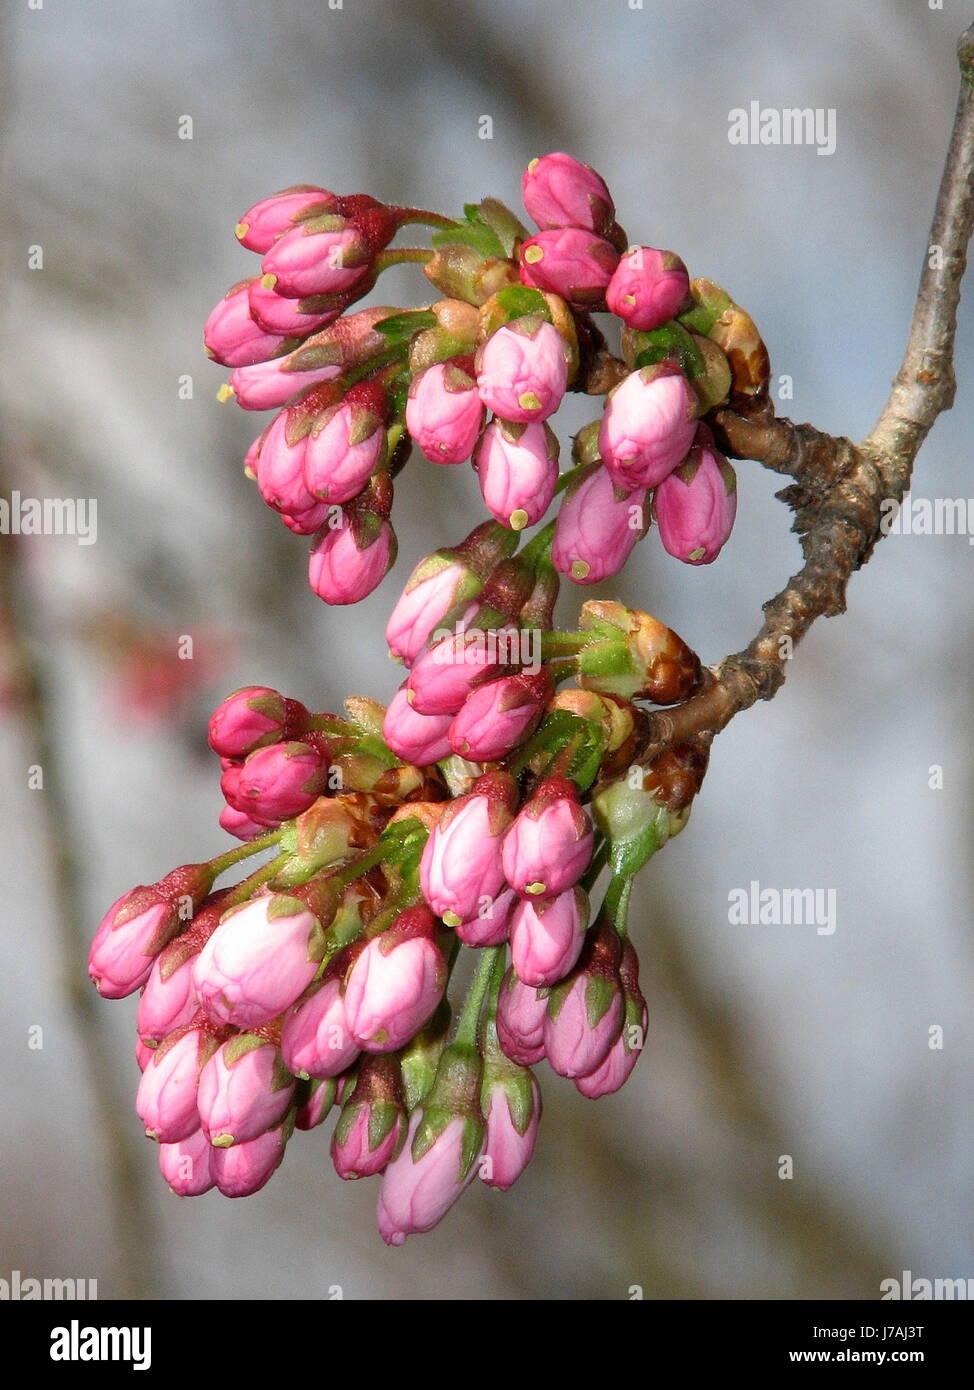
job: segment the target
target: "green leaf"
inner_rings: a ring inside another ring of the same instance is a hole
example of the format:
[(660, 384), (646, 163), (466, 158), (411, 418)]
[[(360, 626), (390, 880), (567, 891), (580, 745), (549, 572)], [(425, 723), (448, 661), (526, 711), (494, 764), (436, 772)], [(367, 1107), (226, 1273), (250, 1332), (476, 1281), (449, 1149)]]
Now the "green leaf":
[(676, 360), (688, 377), (695, 378), (705, 371), (704, 358), (689, 332), (674, 319), (651, 332), (639, 334), (639, 342), (643, 345), (634, 360), (634, 366), (637, 370), (667, 359)]
[(390, 340), (390, 346), (407, 340), (420, 330), (435, 327), (437, 322), (435, 314), (428, 310), (416, 310), (393, 315), (377, 322), (374, 326), (374, 330), (382, 334)]

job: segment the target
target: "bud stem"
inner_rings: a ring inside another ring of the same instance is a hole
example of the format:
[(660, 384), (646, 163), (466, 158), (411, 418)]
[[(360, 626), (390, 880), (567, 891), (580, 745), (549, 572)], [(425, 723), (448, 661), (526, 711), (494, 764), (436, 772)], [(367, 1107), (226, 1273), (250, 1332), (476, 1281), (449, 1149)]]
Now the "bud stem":
[(481, 949), (475, 974), (464, 1003), (454, 1042), (476, 1047), (479, 1030), (480, 1017), (485, 999), (491, 987), (494, 975), (496, 962), (502, 957), (506, 948), (502, 945)]
[(601, 915), (612, 924), (619, 936), (625, 940), (627, 918), (633, 880), (633, 876), (613, 875), (608, 885), (602, 907)]
[(216, 856), (208, 861), (212, 869), (214, 877), (218, 877), (239, 862), (274, 845), (280, 840), (282, 829), (279, 828), (255, 839), (237, 846), (221, 855)]
[(598, 634), (589, 631), (581, 632), (553, 631), (541, 633), (541, 649), (543, 657), (552, 657), (573, 655), (598, 638)]
[(432, 260), (435, 253), (430, 249), (419, 247), (391, 248), (378, 254), (373, 263), (375, 270), (379, 273), (395, 265), (409, 262), (425, 264)]
[(445, 230), (453, 229), (456, 225), (455, 220), (445, 215), (434, 212), (430, 210), (415, 208), (390, 206), (388, 210), (392, 215), (398, 227), (413, 224), (425, 225)]
[(290, 861), (292, 857), (289, 853), (283, 853), (268, 862), (238, 884), (228, 890), (227, 896), (223, 901), (226, 907), (235, 906), (248, 900), (252, 897), (255, 890), (276, 876)]

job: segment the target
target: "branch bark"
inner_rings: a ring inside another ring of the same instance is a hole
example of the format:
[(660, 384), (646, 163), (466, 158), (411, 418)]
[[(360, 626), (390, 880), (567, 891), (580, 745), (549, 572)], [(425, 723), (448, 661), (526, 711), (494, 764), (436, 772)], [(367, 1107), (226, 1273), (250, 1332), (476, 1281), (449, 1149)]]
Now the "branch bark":
[(932, 224), (906, 351), (888, 400), (872, 432), (858, 444), (820, 432), (813, 427), (776, 418), (770, 398), (736, 402), (715, 412), (712, 421), (718, 440), (729, 456), (752, 459), (794, 480), (779, 496), (795, 510), (794, 528), (801, 540), (805, 564), (764, 607), (764, 624), (749, 645), (706, 672), (700, 688), (684, 705), (652, 713), (635, 761), (646, 763), (665, 749), (692, 737), (711, 738), (754, 702), (772, 698), (783, 683), (793, 649), (817, 618), (842, 613), (850, 576), (866, 562), (883, 534), (883, 502), (893, 498), (898, 505), (908, 489), (917, 452), (940, 413), (952, 406), (955, 388), (953, 362), (958, 302), (974, 220), (974, 24), (960, 38), (958, 47), (961, 81), (955, 120)]

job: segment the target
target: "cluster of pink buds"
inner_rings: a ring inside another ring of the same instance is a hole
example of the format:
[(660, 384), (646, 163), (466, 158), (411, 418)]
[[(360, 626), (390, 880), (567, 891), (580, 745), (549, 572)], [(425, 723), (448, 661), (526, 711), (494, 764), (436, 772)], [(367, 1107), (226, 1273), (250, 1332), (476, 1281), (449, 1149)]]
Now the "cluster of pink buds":
[[(586, 585), (614, 576), (655, 517), (665, 549), (692, 565), (712, 562), (732, 530), (735, 475), (718, 448), (721, 407), (767, 391), (768, 357), (750, 317), (711, 281), (691, 280), (678, 256), (627, 242), (601, 176), (564, 153), (533, 160), (523, 177), (524, 206), (540, 230), (533, 236), (504, 205), (488, 197), (458, 220), (302, 185), (257, 203), (237, 225), (238, 240), (262, 257), (261, 274), (233, 288), (206, 322), (208, 352), (231, 371), (229, 393), (245, 408), (276, 411), (245, 462), (263, 499), (294, 533), (311, 536), (310, 585), (328, 603), (353, 603), (373, 590), (396, 559), (392, 488), (415, 443), (433, 466), (472, 463), (490, 519), (416, 564), (388, 620), (385, 639), (405, 678), (387, 706), (350, 696), (340, 716), (255, 685), (228, 695), (209, 721), (225, 804), (219, 823), (239, 844), (128, 893), (112, 906), (93, 938), (88, 973), (105, 998), (137, 993), (138, 1115), (171, 1188), (182, 1195), (255, 1193), (277, 1169), (295, 1130), (315, 1130), (336, 1110), (329, 1157), (342, 1179), (379, 1177), (378, 1229), (391, 1245), (434, 1226), (475, 1180), (507, 1189), (529, 1165), (539, 1131), (542, 1098), (532, 1067), (542, 1060), (590, 1099), (617, 1092), (641, 1055), (648, 1018), (626, 916), (635, 874), (685, 825), (707, 767), (707, 737), (669, 747), (650, 735), (649, 705), (681, 705), (707, 680), (695, 651), (655, 616), (608, 599), (585, 602), (575, 629), (554, 626), (561, 575)], [(416, 261), (442, 297), (420, 308), (358, 307), (384, 267)], [(602, 415), (577, 433), (566, 473), (551, 422), (569, 389), (608, 396)], [(433, 249), (390, 245), (406, 222), (433, 226)], [(611, 354), (595, 314), (619, 320), (620, 356)], [(215, 881), (254, 855), (259, 866), (227, 887)], [(457, 980), (469, 981), (459, 1009), (450, 1004)]]

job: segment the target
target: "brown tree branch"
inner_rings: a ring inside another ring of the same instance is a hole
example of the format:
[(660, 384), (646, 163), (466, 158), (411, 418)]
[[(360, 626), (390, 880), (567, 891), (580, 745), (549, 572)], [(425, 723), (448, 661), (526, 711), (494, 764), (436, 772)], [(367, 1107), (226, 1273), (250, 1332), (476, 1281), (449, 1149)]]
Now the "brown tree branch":
[(961, 83), (956, 116), (931, 229), (906, 352), (888, 400), (873, 431), (858, 445), (776, 417), (767, 396), (716, 410), (712, 422), (721, 445), (731, 456), (751, 458), (795, 481), (779, 495), (795, 510), (794, 528), (801, 540), (805, 564), (780, 593), (763, 605), (764, 624), (750, 644), (706, 673), (699, 691), (681, 706), (648, 715), (648, 730), (635, 761), (648, 762), (661, 751), (692, 736), (714, 736), (741, 710), (773, 697), (782, 684), (795, 645), (817, 618), (844, 612), (846, 588), (853, 573), (866, 563), (882, 533), (884, 500), (900, 501), (908, 489), (916, 454), (939, 414), (952, 406), (955, 390), (953, 363), (957, 311), (974, 217), (974, 24), (958, 42)]

